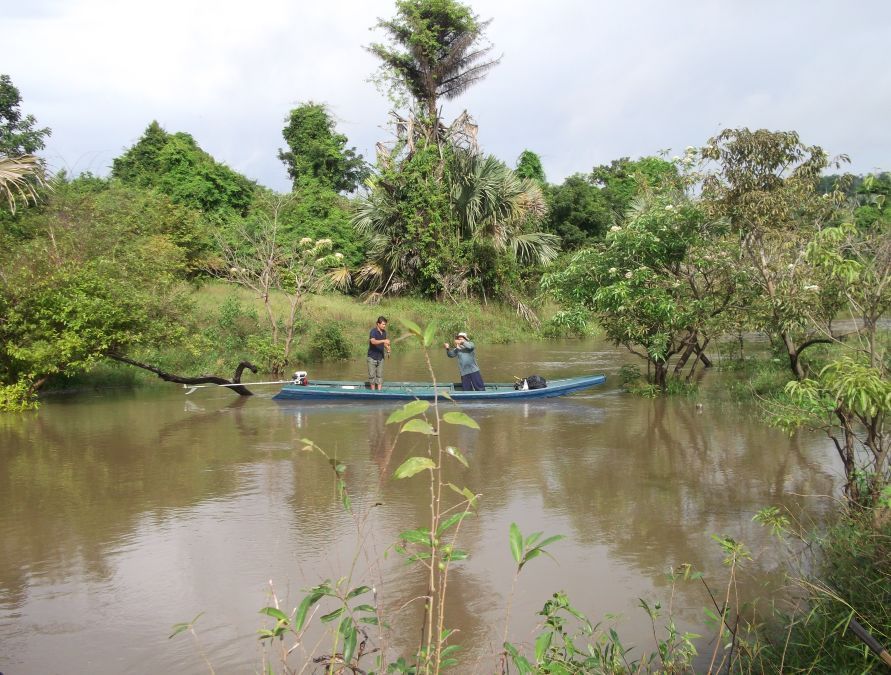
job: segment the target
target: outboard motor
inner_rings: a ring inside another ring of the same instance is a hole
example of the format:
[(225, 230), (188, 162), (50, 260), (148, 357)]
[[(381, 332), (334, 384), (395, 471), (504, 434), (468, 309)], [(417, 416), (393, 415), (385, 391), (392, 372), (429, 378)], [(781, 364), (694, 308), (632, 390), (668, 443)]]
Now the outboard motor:
[(307, 373), (306, 371), (297, 371), (292, 375), (292, 380), (293, 384), (305, 386), (309, 384)]

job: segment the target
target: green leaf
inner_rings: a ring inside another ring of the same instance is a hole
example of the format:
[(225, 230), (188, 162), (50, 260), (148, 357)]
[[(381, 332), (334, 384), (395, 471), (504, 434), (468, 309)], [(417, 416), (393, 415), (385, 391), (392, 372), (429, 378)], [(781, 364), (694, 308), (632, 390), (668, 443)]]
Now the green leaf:
[(344, 648), (343, 659), (345, 664), (349, 665), (351, 662), (357, 646), (357, 632), (355, 628), (351, 626), (349, 631), (346, 636), (344, 642)]
[(346, 597), (347, 600), (357, 597), (372, 590), (369, 586), (361, 586), (351, 590)]
[(429, 347), (432, 345), (435, 334), (436, 325), (435, 322), (432, 322), (427, 325), (423, 338), (423, 343), (425, 347)]
[(445, 449), (446, 453), (454, 457), (461, 463), (466, 467), (469, 468), (469, 465), (466, 459), (460, 451), (456, 448), (452, 446), (447, 446)]
[(523, 558), (523, 538), (519, 529), (516, 523), (511, 523), (510, 527), (509, 536), (511, 551), (515, 561), (519, 564)]
[(520, 675), (530, 675), (533, 673), (533, 669), (530, 663), (524, 656), (520, 655), (517, 649), (512, 644), (505, 642), (503, 646), (509, 653)]
[(401, 422), (422, 413), (426, 412), (430, 405), (429, 401), (416, 400), (405, 404), (400, 408), (392, 412), (388, 418), (386, 424)]
[(455, 524), (463, 520), (467, 516), (472, 514), (467, 511), (454, 514), (444, 521), (437, 529), (437, 536), (441, 536), (445, 531)]
[(344, 611), (345, 608), (341, 607), (333, 611), (320, 617), (320, 619), (323, 623), (327, 623), (339, 618)]
[(420, 328), (417, 324), (412, 321), (408, 319), (400, 319), (400, 322), (408, 329), (410, 333), (422, 339), (422, 332)]
[(476, 429), (480, 429), (478, 423), (464, 413), (459, 411), (451, 411), (453, 412), (448, 412), (443, 415), (443, 420), (450, 424), (457, 425), (461, 425)]
[(429, 530), (425, 529), (418, 529), (401, 532), (398, 538), (401, 540), (414, 543), (423, 544), (429, 546), (431, 545), (431, 539)]
[(353, 611), (358, 612), (365, 612), (376, 613), (376, 608), (368, 604), (362, 604), (355, 607)]
[(318, 591), (310, 594), (305, 597), (299, 606), (294, 618), (294, 630), (298, 632), (303, 629), (307, 616), (308, 610), (321, 599), (324, 595), (323, 593)]
[(429, 423), (424, 420), (415, 418), (417, 419), (412, 419), (405, 423), (400, 430), (400, 433), (405, 432), (413, 432), (428, 435), (436, 435), (436, 431)]
[(192, 624), (186, 623), (177, 623), (172, 626), (173, 631), (168, 637), (168, 639), (172, 638), (181, 633), (189, 629)]
[(455, 562), (467, 559), (469, 555), (466, 551), (459, 549), (453, 549), (450, 553), (442, 555), (444, 559)]
[(550, 647), (552, 640), (554, 634), (550, 631), (546, 631), (539, 635), (535, 644), (535, 657), (537, 662), (541, 662)]
[(277, 608), (273, 607), (266, 607), (262, 609), (261, 608), (260, 612), (276, 619), (280, 621), (289, 621), (288, 616), (283, 613), (282, 611)]
[(449, 645), (442, 649), (441, 653), (441, 657), (444, 658), (451, 654), (456, 653), (454, 652), (460, 651), (461, 647), (460, 645)]
[(404, 462), (393, 474), (396, 479), (408, 478), (424, 470), (431, 470), (437, 468), (432, 459), (425, 457), (411, 457)]
[(540, 532), (535, 532), (526, 537), (524, 543), (524, 547), (528, 548), (534, 544), (543, 533), (544, 532), (538, 531)]
[(541, 549), (548, 545), (560, 540), (565, 539), (565, 535), (555, 535), (545, 539), (544, 541), (540, 542), (536, 548)]

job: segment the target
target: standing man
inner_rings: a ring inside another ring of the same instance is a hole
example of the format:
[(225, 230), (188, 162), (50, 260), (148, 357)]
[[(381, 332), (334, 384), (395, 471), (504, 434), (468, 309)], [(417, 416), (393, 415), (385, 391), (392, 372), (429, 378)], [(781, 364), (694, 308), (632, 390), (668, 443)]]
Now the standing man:
[(378, 316), (375, 327), (372, 328), (369, 335), (369, 346), (367, 354), (367, 363), (370, 388), (373, 390), (381, 390), (383, 379), (383, 362), (386, 355), (390, 353), (390, 341), (387, 337), (386, 327), (387, 325), (387, 318), (383, 316)]
[(475, 344), (468, 339), (467, 333), (459, 332), (455, 337), (455, 348), (450, 348), (449, 343), (443, 343), (449, 358), (458, 358), (459, 372), (461, 376), (462, 390), (467, 391), (484, 391), (485, 387), (475, 355)]

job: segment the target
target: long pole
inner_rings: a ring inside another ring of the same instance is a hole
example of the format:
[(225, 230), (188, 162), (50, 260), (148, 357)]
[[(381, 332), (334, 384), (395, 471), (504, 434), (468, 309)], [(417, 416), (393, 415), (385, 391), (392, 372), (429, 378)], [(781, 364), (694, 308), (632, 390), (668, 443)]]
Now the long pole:
[(194, 385), (184, 384), (181, 386), (185, 389), (207, 388), (218, 387), (235, 387), (244, 386), (267, 385), (273, 385), (288, 384), (293, 382), (293, 380), (284, 380), (280, 381), (252, 382), (247, 382), (223, 384), (198, 384)]

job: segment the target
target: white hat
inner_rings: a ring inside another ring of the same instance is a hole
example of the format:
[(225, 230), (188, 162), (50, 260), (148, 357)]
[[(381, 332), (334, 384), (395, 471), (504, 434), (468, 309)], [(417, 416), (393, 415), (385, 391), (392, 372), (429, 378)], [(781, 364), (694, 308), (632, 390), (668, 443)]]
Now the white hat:
[(469, 339), (467, 333), (465, 332), (460, 332), (454, 337), (459, 338), (457, 337), (462, 337), (466, 339)]

